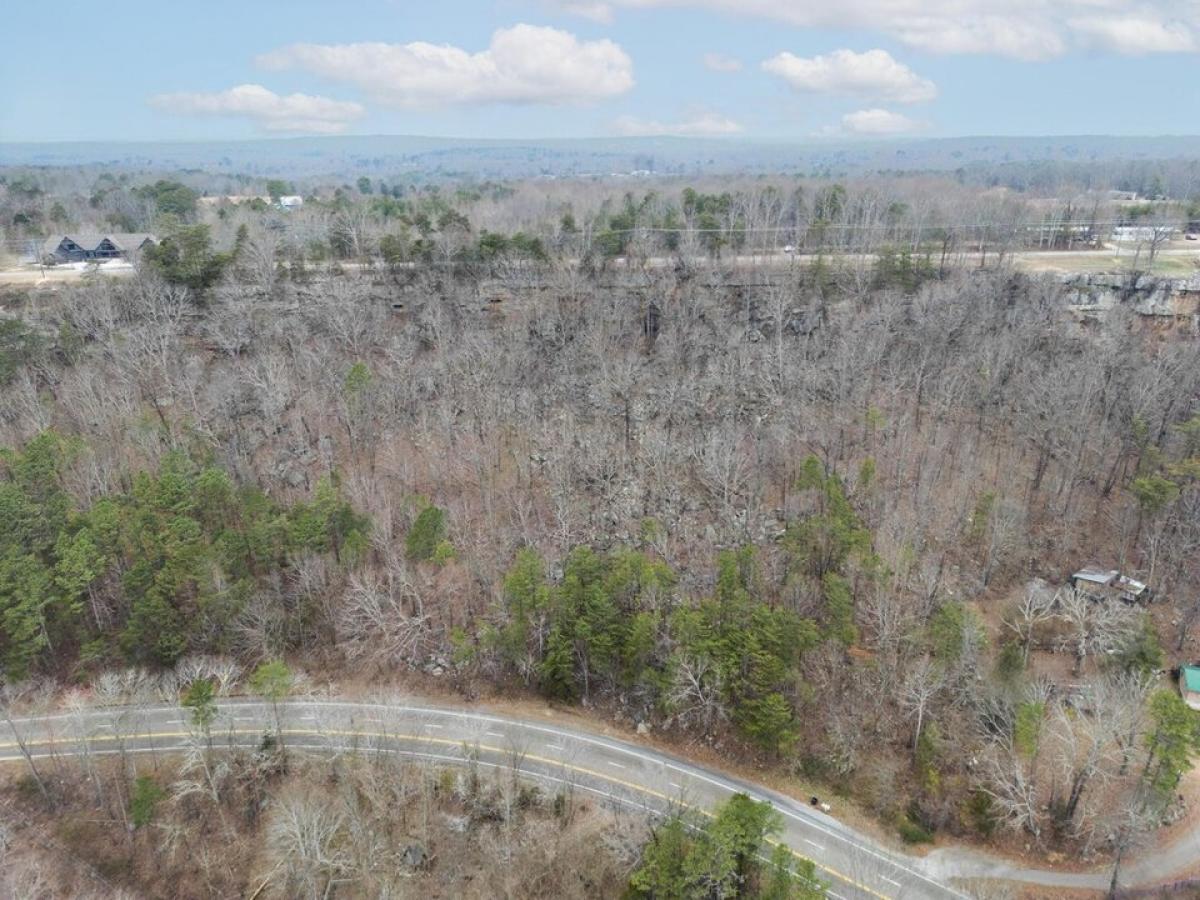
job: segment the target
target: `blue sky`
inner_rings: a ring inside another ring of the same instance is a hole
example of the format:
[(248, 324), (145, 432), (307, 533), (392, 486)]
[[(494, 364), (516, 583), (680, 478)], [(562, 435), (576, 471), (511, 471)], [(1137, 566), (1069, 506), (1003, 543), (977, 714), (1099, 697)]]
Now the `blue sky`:
[(821, 0), (443, 0), (434, 3), (393, 0), (211, 0), (204, 4), (127, 0), (109, 7), (72, 0), (57, 3), (52, 16), (42, 4), (15, 3), (5, 11), (6, 51), (0, 58), (0, 141), (218, 139), (305, 134), (419, 134), (473, 137), (583, 137), (658, 133), (759, 138), (930, 136), (997, 134), (1179, 134), (1200, 131), (1200, 0)]

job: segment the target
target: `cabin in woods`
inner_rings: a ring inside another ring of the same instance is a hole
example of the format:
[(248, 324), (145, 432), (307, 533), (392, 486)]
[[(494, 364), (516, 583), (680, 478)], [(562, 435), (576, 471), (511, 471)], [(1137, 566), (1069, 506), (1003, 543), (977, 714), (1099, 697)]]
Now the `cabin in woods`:
[(1104, 570), (1097, 567), (1087, 567), (1073, 574), (1070, 580), (1071, 586), (1096, 600), (1118, 599), (1127, 603), (1141, 603), (1150, 599), (1150, 592), (1146, 584), (1128, 577), (1115, 570)]

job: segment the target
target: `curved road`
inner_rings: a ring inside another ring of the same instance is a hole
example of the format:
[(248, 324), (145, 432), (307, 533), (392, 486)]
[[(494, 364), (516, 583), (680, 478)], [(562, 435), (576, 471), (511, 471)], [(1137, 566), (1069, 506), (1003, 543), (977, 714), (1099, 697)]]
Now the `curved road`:
[[(507, 768), (517, 765), (524, 777), (544, 783), (552, 790), (568, 786), (623, 806), (655, 813), (682, 806), (705, 812), (739, 791), (772, 803), (785, 819), (781, 838), (796, 855), (814, 860), (833, 900), (892, 900), (898, 898), (962, 898), (966, 896), (929, 875), (919, 861), (902, 858), (827, 815), (776, 792), (735, 779), (656, 750), (570, 728), (472, 711), (338, 701), (294, 700), (279, 705), (280, 724), (287, 749), (323, 752), (394, 753), (457, 766), (471, 760), (482, 767)], [(8, 722), (0, 722), (0, 762), (20, 762), (22, 757), (18, 736), (35, 760), (82, 754), (167, 753), (186, 748), (194, 739), (186, 712), (177, 706), (113, 707), (15, 720), (16, 735)], [(213, 740), (225, 745), (254, 746), (276, 726), (272, 705), (254, 701), (224, 701), (212, 730)]]

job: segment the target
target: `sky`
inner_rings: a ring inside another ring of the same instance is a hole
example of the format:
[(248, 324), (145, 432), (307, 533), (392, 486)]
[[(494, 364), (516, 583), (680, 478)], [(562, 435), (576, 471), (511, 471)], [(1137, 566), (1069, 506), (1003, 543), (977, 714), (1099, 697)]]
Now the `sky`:
[(109, 5), (60, 0), (54, 4), (13, 3), (4, 12), (5, 52), (0, 55), (0, 141), (231, 139), (331, 134), (398, 134), (485, 138), (563, 138), (664, 134), (773, 140), (963, 136), (970, 135), (1185, 134), (1200, 132), (1200, 0), (419, 0), (208, 0), (204, 3), (131, 0)]

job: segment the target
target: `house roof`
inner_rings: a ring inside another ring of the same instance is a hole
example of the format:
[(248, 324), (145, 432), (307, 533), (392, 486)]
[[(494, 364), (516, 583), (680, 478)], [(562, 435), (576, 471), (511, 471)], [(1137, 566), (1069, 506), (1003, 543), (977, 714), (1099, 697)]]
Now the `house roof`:
[(43, 245), (44, 252), (48, 254), (56, 251), (63, 241), (68, 239), (86, 250), (94, 249), (105, 236), (99, 232), (74, 232), (49, 236)]
[(1191, 692), (1200, 693), (1200, 666), (1182, 666), (1180, 672), (1181, 681), (1186, 691)]
[(94, 232), (75, 232), (53, 235), (47, 238), (43, 245), (43, 254), (53, 254), (65, 239), (69, 239), (85, 250), (95, 250), (106, 238), (118, 249), (126, 252), (138, 249), (147, 239), (157, 242), (156, 236), (150, 233)]
[(1082, 581), (1124, 592), (1134, 597), (1140, 596), (1147, 588), (1146, 584), (1124, 575), (1117, 570), (1104, 570), (1090, 565), (1073, 574), (1072, 579), (1077, 582)]
[(130, 251), (135, 250), (142, 246), (147, 240), (157, 243), (157, 239), (154, 234), (146, 233), (110, 233), (105, 235), (117, 248), (126, 251)]
[(1094, 567), (1087, 567), (1072, 575), (1077, 580), (1082, 580), (1103, 585), (1108, 585), (1119, 576), (1118, 570), (1104, 570)]

